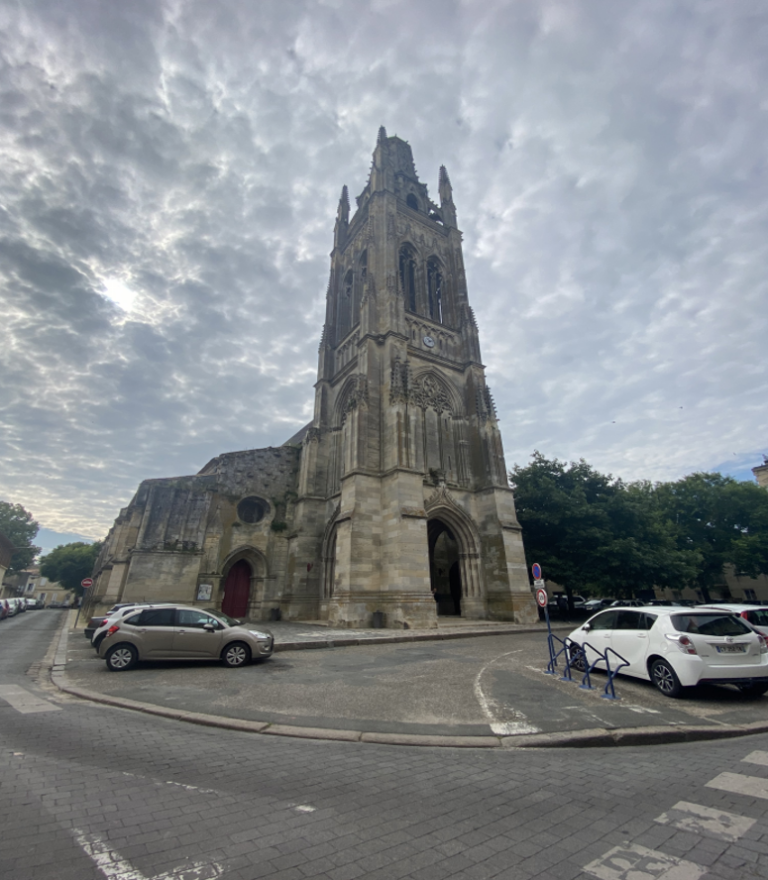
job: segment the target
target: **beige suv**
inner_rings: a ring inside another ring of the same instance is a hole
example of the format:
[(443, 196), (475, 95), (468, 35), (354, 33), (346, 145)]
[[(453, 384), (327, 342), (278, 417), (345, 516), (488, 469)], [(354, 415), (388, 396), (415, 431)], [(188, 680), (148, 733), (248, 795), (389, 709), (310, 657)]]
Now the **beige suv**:
[(261, 630), (250, 629), (224, 614), (192, 607), (167, 605), (161, 607), (137, 608), (135, 614), (129, 614), (111, 625), (98, 648), (99, 657), (104, 658), (109, 671), (124, 671), (145, 660), (195, 660), (218, 659), (229, 667), (240, 667), (252, 660), (269, 658), (273, 651), (273, 638), (271, 633)]

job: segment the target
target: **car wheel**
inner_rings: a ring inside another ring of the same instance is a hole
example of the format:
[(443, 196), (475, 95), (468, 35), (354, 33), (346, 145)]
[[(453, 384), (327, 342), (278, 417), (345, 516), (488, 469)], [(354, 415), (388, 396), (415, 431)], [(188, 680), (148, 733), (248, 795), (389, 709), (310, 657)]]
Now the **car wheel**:
[(251, 657), (251, 653), (249, 648), (246, 644), (239, 642), (235, 642), (226, 646), (221, 655), (221, 658), (225, 666), (232, 668), (243, 666), (248, 663)]
[(569, 646), (570, 666), (577, 671), (583, 673), (587, 671), (587, 666), (584, 653), (581, 647), (576, 644), (572, 644)]
[(742, 695), (747, 698), (758, 698), (764, 695), (768, 690), (768, 683), (755, 683), (751, 684), (737, 685)]
[(658, 659), (652, 663), (650, 672), (652, 681), (655, 686), (663, 695), (673, 698), (681, 696), (683, 689), (675, 672), (669, 663), (663, 659)]
[(120, 644), (111, 648), (106, 655), (105, 659), (108, 670), (117, 672), (127, 670), (131, 668), (136, 664), (138, 657), (138, 653), (135, 647), (129, 644)]

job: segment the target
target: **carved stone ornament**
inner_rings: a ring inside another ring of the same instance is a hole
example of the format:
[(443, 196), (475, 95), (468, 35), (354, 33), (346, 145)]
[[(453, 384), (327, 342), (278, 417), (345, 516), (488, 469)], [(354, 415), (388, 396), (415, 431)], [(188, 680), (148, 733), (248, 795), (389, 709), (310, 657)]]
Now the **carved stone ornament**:
[(360, 375), (354, 377), (350, 387), (349, 395), (344, 405), (342, 416), (342, 425), (346, 420), (347, 414), (358, 407), (361, 404), (367, 404), (368, 400), (368, 382), (367, 377)]
[(307, 443), (314, 442), (318, 442), (320, 439), (321, 433), (319, 428), (315, 427), (310, 427), (307, 431), (305, 436), (305, 440)]
[(415, 403), (423, 409), (432, 408), (438, 413), (447, 412), (452, 413), (452, 407), (449, 397), (441, 383), (432, 375), (428, 373), (417, 381), (413, 393), (411, 397)]
[(410, 381), (409, 362), (401, 362), (399, 356), (396, 354), (392, 364), (391, 372), (390, 395), (390, 403), (404, 402), (408, 400)]

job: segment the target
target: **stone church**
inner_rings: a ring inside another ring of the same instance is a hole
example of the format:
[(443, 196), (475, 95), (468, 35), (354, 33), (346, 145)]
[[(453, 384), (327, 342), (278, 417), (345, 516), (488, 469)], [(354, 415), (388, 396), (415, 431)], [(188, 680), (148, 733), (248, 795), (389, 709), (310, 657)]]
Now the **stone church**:
[(437, 205), (417, 176), (410, 144), (380, 128), (369, 178), (351, 214), (347, 186), (343, 187), (337, 213), (312, 422), (281, 446), (219, 455), (193, 476), (143, 481), (130, 504), (120, 512), (95, 568), (94, 600), (100, 604), (134, 600), (179, 601), (219, 609), (237, 618), (327, 620), (337, 626), (435, 627), (438, 615), (530, 622), (536, 618), (493, 399), (486, 384), (475, 317), (470, 306), (452, 188), (445, 167), (440, 167)]

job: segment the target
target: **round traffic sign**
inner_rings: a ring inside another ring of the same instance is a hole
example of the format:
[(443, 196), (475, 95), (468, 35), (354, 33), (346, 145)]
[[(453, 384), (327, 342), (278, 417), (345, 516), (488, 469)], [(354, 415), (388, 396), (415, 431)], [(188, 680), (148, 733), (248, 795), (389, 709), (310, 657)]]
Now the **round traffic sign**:
[(547, 607), (548, 601), (548, 596), (546, 591), (543, 587), (536, 590), (536, 600), (538, 605), (543, 608)]
[(84, 578), (81, 582), (81, 586), (84, 588), (88, 588), (92, 586), (93, 582), (92, 578)]
[(535, 580), (541, 579), (542, 575), (542, 571), (541, 566), (537, 563), (532, 564), (532, 573)]

